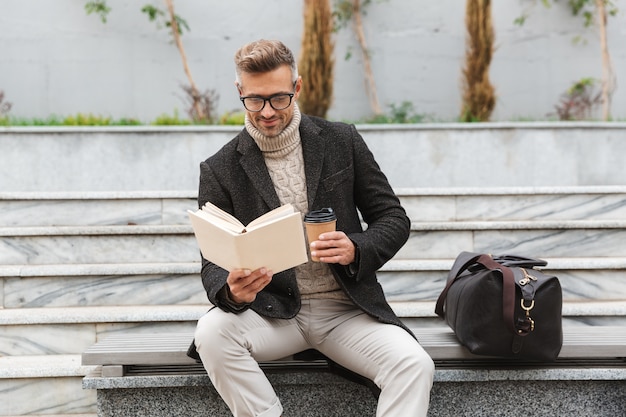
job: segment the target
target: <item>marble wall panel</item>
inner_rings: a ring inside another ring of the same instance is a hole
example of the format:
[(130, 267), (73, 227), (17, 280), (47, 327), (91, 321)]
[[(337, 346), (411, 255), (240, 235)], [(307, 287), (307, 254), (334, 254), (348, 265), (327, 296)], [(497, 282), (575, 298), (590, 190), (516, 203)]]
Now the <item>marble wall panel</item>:
[[(574, 326), (626, 326), (626, 318), (623, 316), (583, 316), (577, 317), (567, 316), (562, 319), (563, 326), (573, 327)], [(410, 328), (429, 327), (448, 327), (445, 321), (434, 314), (434, 304), (433, 307), (433, 315), (429, 317), (401, 317), (402, 322)]]
[[(626, 147), (623, 124), (551, 124), (535, 125), (509, 123), (478, 126), (463, 124), (401, 126), (361, 125), (359, 129), (393, 187), (476, 187), (614, 185), (625, 185), (622, 156)], [(182, 132), (179, 128), (169, 128), (160, 131), (131, 127), (119, 129), (39, 129), (35, 132), (30, 128), (7, 131), (0, 143), (0, 154), (7, 156), (0, 167), (0, 179), (5, 191), (60, 191), (197, 190), (199, 155), (210, 156), (237, 133), (237, 128), (226, 132), (225, 127), (196, 128)], [(155, 165), (167, 169), (154, 169)]]
[(572, 229), (568, 230), (535, 230), (483, 231), (475, 232), (474, 252), (479, 252), (526, 255), (532, 257), (611, 257), (619, 257), (626, 256), (626, 230), (618, 229), (588, 229), (582, 230)]
[(85, 198), (87, 199), (29, 200), (0, 200), (1, 207), (0, 214), (0, 227), (37, 226), (71, 226), (94, 225), (125, 225), (129, 224), (150, 225), (189, 225), (187, 209), (197, 210), (197, 203), (195, 198), (107, 198), (99, 199)]
[[(558, 270), (554, 271), (546, 270), (545, 273), (557, 276), (562, 287), (564, 301), (581, 301), (602, 300), (613, 301), (626, 300), (626, 270)], [(389, 301), (435, 301), (445, 286), (447, 278), (447, 271), (383, 271), (378, 273), (378, 278)]]
[(394, 259), (453, 259), (462, 251), (474, 251), (473, 231), (412, 231), (408, 240), (396, 255)]
[(95, 342), (95, 328), (93, 324), (63, 324), (21, 325), (3, 326), (0, 336), (0, 355), (28, 355), (79, 354)]
[(186, 210), (196, 210), (198, 206), (196, 198), (192, 198), (190, 199), (164, 199), (162, 203), (163, 218), (162, 220), (164, 225), (189, 225), (190, 221)]
[(626, 271), (622, 270), (571, 270), (553, 271), (545, 270), (547, 274), (552, 273), (559, 278), (563, 293), (564, 300), (574, 301), (609, 300), (619, 301), (624, 300), (626, 306)]
[(622, 194), (558, 194), (540, 195), (498, 195), (476, 196), (456, 196), (456, 220), (464, 221), (481, 220), (583, 220), (626, 220), (626, 196)]
[(623, 316), (578, 316), (574, 317), (563, 317), (563, 326), (626, 326), (626, 318)]
[[(156, 321), (130, 322), (122, 322), (62, 324), (22, 325), (4, 326), (0, 338), (0, 356), (27, 355), (80, 354), (99, 340), (110, 335), (137, 333), (141, 334), (160, 333), (185, 333), (193, 335), (196, 325), (195, 319), (187, 321), (174, 321), (160, 322)], [(207, 301), (207, 312), (210, 306)]]
[(201, 304), (206, 301), (207, 297), (198, 274), (187, 275), (162, 275), (62, 277), (6, 278), (4, 286), (4, 307), (9, 308), (31, 308), (54, 307), (130, 305), (158, 305)]
[(447, 271), (422, 271), (418, 272), (412, 271), (385, 271), (377, 274), (388, 301), (429, 301), (436, 300), (445, 285), (447, 275)]
[(626, 256), (626, 229), (538, 229), (536, 230), (461, 230), (415, 231), (411, 232), (409, 239), (397, 254), (395, 259), (453, 259), (462, 251), (468, 251), (501, 254), (509, 253), (534, 257), (621, 257)]
[(434, 305), (433, 308), (433, 315), (429, 317), (402, 317), (401, 319), (404, 324), (410, 328), (417, 328), (428, 327), (432, 328), (439, 327), (447, 327), (447, 323), (443, 319), (439, 317), (434, 314)]
[(450, 221), (455, 219), (456, 215), (456, 204), (454, 196), (422, 196), (417, 195), (413, 196), (404, 196), (400, 197), (402, 204), (406, 211), (408, 216), (413, 222), (422, 221)]
[(27, 264), (98, 263), (135, 263), (158, 262), (196, 262), (199, 258), (199, 250), (193, 234), (183, 234), (161, 235), (102, 235), (98, 236), (76, 235), (0, 237), (0, 264)]
[(1, 415), (9, 416), (28, 415), (41, 415), (96, 414), (96, 390), (82, 390), (82, 377), (63, 377), (50, 379), (46, 378), (36, 379), (32, 378), (16, 379), (0, 379), (0, 393)]
[(161, 200), (144, 199), (140, 200), (87, 200), (26, 200), (2, 201), (2, 210), (0, 210), (0, 227), (31, 226), (71, 226), (94, 225), (162, 224), (161, 212), (162, 208)]
[[(102, 339), (112, 335), (123, 334), (140, 334), (163, 333), (187, 333), (193, 336), (196, 326), (196, 320), (191, 321), (175, 322), (152, 322), (130, 323), (100, 323), (96, 324), (97, 341)], [(207, 312), (211, 307), (207, 303)]]

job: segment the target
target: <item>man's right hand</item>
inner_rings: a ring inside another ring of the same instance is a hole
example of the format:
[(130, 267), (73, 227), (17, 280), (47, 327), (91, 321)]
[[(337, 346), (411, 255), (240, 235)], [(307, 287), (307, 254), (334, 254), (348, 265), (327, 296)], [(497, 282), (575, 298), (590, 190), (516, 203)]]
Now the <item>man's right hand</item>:
[(256, 295), (272, 281), (273, 272), (264, 268), (260, 268), (253, 271), (246, 269), (236, 269), (231, 271), (227, 278), (227, 283), (229, 291), (229, 296), (233, 302), (240, 304), (247, 303), (251, 303), (256, 299)]

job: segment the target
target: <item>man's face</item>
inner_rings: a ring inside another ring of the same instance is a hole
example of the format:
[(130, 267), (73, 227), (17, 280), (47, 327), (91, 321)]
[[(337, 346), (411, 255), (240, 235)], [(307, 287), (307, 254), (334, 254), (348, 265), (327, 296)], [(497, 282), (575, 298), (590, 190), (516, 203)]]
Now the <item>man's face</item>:
[(240, 73), (240, 79), (241, 83), (237, 86), (241, 97), (255, 97), (268, 98), (278, 94), (285, 94), (294, 93), (294, 96), (289, 106), (282, 110), (275, 110), (267, 100), (262, 110), (257, 112), (253, 112), (246, 109), (246, 114), (253, 125), (264, 135), (270, 137), (274, 137), (278, 135), (288, 126), (292, 119), (294, 110), (294, 104), (299, 95), (301, 87), (301, 80), (299, 77), (296, 83), (295, 90), (292, 80), (292, 76), (291, 67), (284, 65), (272, 71), (263, 73)]

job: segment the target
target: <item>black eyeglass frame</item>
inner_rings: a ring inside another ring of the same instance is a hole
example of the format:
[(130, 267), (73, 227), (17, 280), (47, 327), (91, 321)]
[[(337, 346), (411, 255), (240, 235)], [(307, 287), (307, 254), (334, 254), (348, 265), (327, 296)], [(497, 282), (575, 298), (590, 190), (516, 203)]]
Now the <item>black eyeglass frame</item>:
[[(239, 97), (239, 98), (243, 105), (245, 109), (251, 112), (260, 112), (264, 109), (265, 105), (269, 102), (270, 106), (277, 111), (283, 110), (287, 108), (291, 105), (293, 98), (295, 95), (295, 89), (297, 81), (294, 84), (294, 92), (290, 93), (278, 93), (268, 97), (254, 96), (249, 96)], [(263, 104), (259, 110), (250, 110), (246, 105), (245, 100), (250, 98), (259, 99), (263, 100)], [(279, 108), (274, 107), (271, 100), (275, 98), (281, 96), (289, 96), (289, 103), (285, 107)]]

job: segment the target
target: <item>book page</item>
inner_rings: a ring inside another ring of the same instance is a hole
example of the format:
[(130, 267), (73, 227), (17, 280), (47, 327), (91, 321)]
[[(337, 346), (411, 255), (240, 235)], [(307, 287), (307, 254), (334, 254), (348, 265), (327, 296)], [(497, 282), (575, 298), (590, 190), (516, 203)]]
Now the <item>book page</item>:
[(288, 215), (248, 230), (249, 231), (236, 237), (239, 252), (244, 263), (239, 267), (248, 268), (253, 270), (263, 266), (277, 273), (306, 262), (308, 259), (301, 217), (300, 212), (295, 212)]
[(308, 259), (301, 216), (300, 212), (293, 212), (286, 216), (275, 218), (268, 222), (258, 225), (245, 233), (239, 233), (224, 226), (235, 227), (222, 219), (210, 215), (199, 210), (195, 212), (188, 210), (189, 215), (198, 245), (205, 259), (229, 271), (238, 268), (247, 268), (252, 270), (265, 267), (277, 273), (306, 262)]
[(264, 224), (270, 223), (276, 220), (287, 216), (295, 212), (294, 207), (290, 204), (286, 204), (262, 215), (248, 224), (246, 227), (247, 231), (252, 230), (257, 227)]
[(208, 213), (211, 215), (221, 219), (234, 225), (238, 226), (237, 229), (241, 232), (245, 227), (237, 218), (216, 206), (210, 202), (207, 201), (202, 208), (203, 211)]
[(231, 222), (227, 220), (221, 216), (217, 216), (204, 210), (198, 210), (195, 212), (188, 210), (188, 213), (193, 214), (194, 216), (202, 218), (203, 220), (229, 232), (234, 235), (242, 233), (245, 229), (240, 223), (236, 224)]
[(242, 263), (238, 258), (238, 252), (235, 237), (241, 234), (223, 228), (217, 225), (214, 217), (210, 220), (205, 219), (201, 210), (195, 212), (188, 210), (189, 216), (199, 248), (204, 258), (229, 271), (238, 267)]

